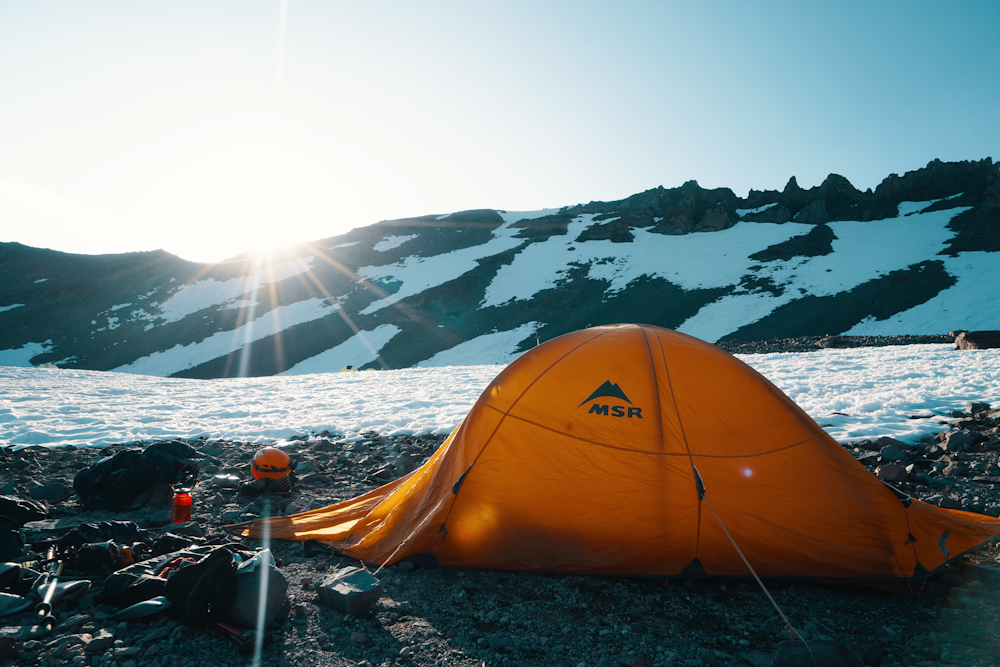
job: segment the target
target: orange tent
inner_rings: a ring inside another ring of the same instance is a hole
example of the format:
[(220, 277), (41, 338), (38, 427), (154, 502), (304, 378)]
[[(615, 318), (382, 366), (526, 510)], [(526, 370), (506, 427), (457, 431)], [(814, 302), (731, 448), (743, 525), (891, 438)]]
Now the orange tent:
[(404, 477), (356, 498), (313, 511), (231, 527), (240, 536), (280, 538), (324, 540), (346, 555), (379, 565), (430, 553), (441, 565), (548, 572), (660, 576), (749, 574), (723, 525), (759, 575), (827, 579), (920, 579), (953, 558), (1000, 535), (1000, 519), (931, 506), (890, 489), (869, 472), (768, 380), (729, 354), (709, 344), (676, 332), (646, 325), (612, 325), (565, 334), (524, 354), (495, 378), (460, 425), (425, 465)]

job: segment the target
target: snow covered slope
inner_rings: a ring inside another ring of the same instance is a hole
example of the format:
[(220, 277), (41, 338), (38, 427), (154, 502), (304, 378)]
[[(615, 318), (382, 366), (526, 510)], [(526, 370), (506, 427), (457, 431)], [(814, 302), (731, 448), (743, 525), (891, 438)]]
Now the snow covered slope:
[(536, 343), (586, 326), (617, 322), (639, 322), (673, 328), (709, 341), (835, 334), (943, 334), (955, 329), (1000, 329), (1000, 193), (1000, 170), (989, 159), (979, 162), (931, 163), (923, 169), (886, 179), (875, 191), (859, 192), (844, 178), (832, 174), (821, 186), (803, 191), (792, 178), (783, 191), (750, 192), (744, 200), (726, 189), (705, 190), (692, 181), (674, 189), (657, 188), (617, 202), (599, 202), (531, 212), (481, 210), (381, 222), (340, 236), (211, 265), (195, 265), (162, 252), (87, 257), (0, 243), (0, 365), (26, 366), (53, 363), (60, 367), (192, 378), (243, 377), (335, 371), (345, 366), (385, 369), (506, 362)]

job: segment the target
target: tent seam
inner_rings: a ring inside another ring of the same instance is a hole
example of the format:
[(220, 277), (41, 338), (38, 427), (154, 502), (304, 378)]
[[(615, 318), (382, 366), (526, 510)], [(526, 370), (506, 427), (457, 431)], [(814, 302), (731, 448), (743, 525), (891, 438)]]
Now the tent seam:
[[(682, 438), (693, 472), (695, 467), (689, 444), (686, 437), (686, 432), (680, 415), (676, 397), (673, 390), (671, 376), (669, 366), (667, 362), (662, 340), (658, 335), (657, 339), (661, 353), (661, 358), (664, 366), (668, 387), (676, 416), (678, 425), (681, 431)], [(697, 507), (697, 528), (695, 548), (695, 558), (697, 559), (700, 552), (700, 536), (702, 519), (701, 502), (702, 498), (699, 496)], [(697, 481), (695, 485), (696, 494), (700, 495), (697, 489)]]
[[(821, 436), (813, 436), (798, 442), (778, 448), (752, 454), (736, 455), (697, 454), (686, 452), (660, 452), (620, 447), (588, 439), (572, 434), (557, 430), (521, 416), (508, 414), (508, 418), (520, 421), (568, 438), (593, 445), (610, 449), (652, 456), (681, 457), (686, 456), (691, 458), (718, 459), (743, 459), (760, 457), (787, 450), (816, 440)], [(495, 407), (486, 404), (482, 406), (503, 414), (501, 410)]]
[[(589, 338), (577, 345), (553, 362), (541, 373), (536, 376), (514, 401), (505, 412), (478, 399), (476, 404), (500, 412), (502, 416), (481, 449), (463, 474), (467, 476), (475, 466), (510, 413), (524, 396), (539, 380), (567, 357), (585, 345), (611, 332), (606, 331)], [(457, 493), (449, 493), (453, 500), (442, 522), (442, 527), (447, 525), (458, 497)], [(443, 531), (434, 548), (441, 543), (447, 534), (447, 530)]]

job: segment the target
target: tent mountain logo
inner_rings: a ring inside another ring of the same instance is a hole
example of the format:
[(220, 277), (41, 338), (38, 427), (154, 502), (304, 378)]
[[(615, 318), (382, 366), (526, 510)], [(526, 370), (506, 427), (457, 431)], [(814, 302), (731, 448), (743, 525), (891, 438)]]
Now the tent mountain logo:
[(594, 392), (578, 405), (578, 409), (589, 402), (594, 401), (588, 413), (605, 416), (636, 418), (642, 419), (641, 408), (636, 407), (612, 406), (595, 402), (600, 398), (613, 398), (621, 400), (632, 406), (632, 403), (617, 383), (612, 383), (606, 379)]

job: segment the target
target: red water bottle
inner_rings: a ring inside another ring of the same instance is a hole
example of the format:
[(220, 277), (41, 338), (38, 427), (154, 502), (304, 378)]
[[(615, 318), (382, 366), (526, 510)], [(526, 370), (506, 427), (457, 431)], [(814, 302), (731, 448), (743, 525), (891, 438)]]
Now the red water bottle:
[(192, 496), (190, 492), (186, 490), (175, 491), (173, 498), (172, 513), (172, 523), (184, 523), (191, 520), (191, 516)]

